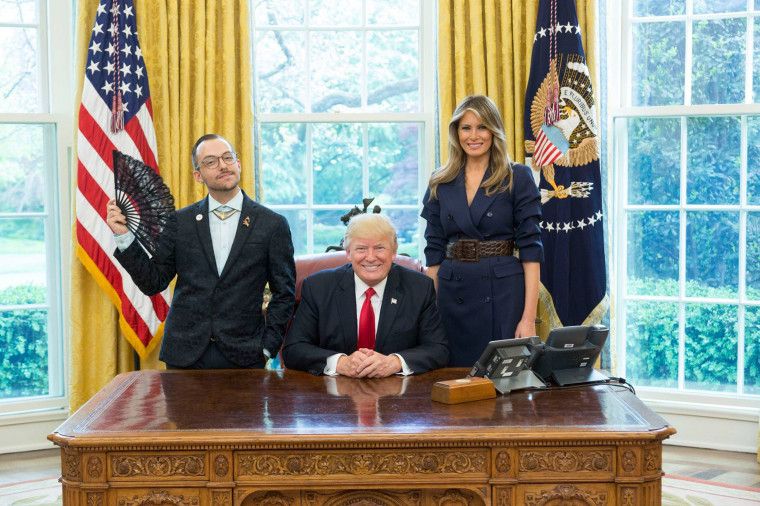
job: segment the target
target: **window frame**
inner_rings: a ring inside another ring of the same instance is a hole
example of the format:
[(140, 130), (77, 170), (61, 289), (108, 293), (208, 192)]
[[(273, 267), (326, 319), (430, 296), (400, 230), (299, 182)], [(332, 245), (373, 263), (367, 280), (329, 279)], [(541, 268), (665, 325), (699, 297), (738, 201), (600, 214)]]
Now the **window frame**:
[[(712, 411), (711, 417), (718, 411), (724, 416), (738, 420), (758, 419), (757, 394), (744, 394), (744, 308), (760, 306), (760, 301), (746, 300), (746, 224), (748, 212), (760, 212), (760, 205), (747, 205), (747, 117), (760, 115), (760, 104), (752, 102), (753, 38), (755, 19), (760, 17), (760, 6), (728, 14), (692, 14), (692, 0), (686, 0), (686, 14), (673, 16), (633, 17), (633, 0), (621, 0), (607, 5), (607, 32), (610, 36), (609, 67), (607, 84), (608, 122), (612, 130), (607, 140), (608, 166), (613, 168), (607, 190), (614, 217), (610, 230), (613, 252), (610, 257), (611, 289), (615, 303), (614, 337), (616, 346), (615, 366), (618, 375), (626, 376), (626, 308), (629, 301), (677, 302), (679, 309), (679, 331), (678, 388), (669, 388), (648, 386), (637, 387), (643, 395), (668, 412), (677, 412), (680, 405), (699, 412)], [(745, 59), (745, 98), (742, 104), (717, 104), (691, 105), (692, 23), (699, 20), (723, 19), (729, 17), (743, 17), (748, 20), (746, 29), (748, 34)], [(688, 204), (686, 196), (686, 187), (688, 152), (687, 125), (689, 118), (733, 117), (741, 120), (740, 200), (738, 204)], [(685, 309), (687, 304), (706, 302), (737, 307), (740, 324), (737, 337), (737, 392), (730, 392), (686, 389), (684, 377)], [(686, 296), (686, 214), (693, 211), (739, 212), (739, 281), (736, 298), (720, 299)], [(678, 118), (680, 122), (680, 190), (679, 203), (670, 205), (628, 204), (628, 121), (633, 118)], [(685, 22), (685, 89), (684, 105), (654, 106), (632, 106), (632, 73), (633, 24), (650, 19)], [(628, 213), (632, 211), (671, 211), (679, 213), (679, 248), (678, 271), (679, 295), (675, 297), (627, 294), (627, 233)], [(667, 410), (670, 405), (675, 411)]]
[[(419, 89), (420, 111), (413, 113), (385, 113), (363, 112), (321, 113), (259, 113), (257, 120), (256, 145), (262, 127), (269, 124), (361, 124), (363, 137), (362, 188), (362, 198), (369, 197), (368, 137), (367, 132), (368, 125), (384, 123), (392, 124), (413, 123), (420, 125), (418, 156), (418, 198), (416, 204), (383, 204), (383, 211), (402, 210), (414, 210), (417, 214), (417, 256), (422, 259), (425, 245), (423, 220), (419, 215), (422, 209), (422, 199), (435, 163), (435, 95), (436, 85), (435, 34), (437, 29), (435, 5), (432, 0), (420, 0), (418, 52), (419, 56)], [(306, 204), (268, 204), (266, 197), (266, 189), (262, 187), (263, 194), (262, 203), (276, 212), (293, 211), (306, 211), (306, 254), (322, 252), (314, 250), (314, 213), (322, 211), (348, 211), (360, 202), (341, 204), (313, 204), (313, 170), (311, 162), (312, 138), (309, 130), (306, 140), (307, 165)], [(354, 26), (349, 27), (323, 26), (315, 27), (282, 25), (276, 28), (303, 31), (375, 31), (379, 29), (364, 24), (360, 27)], [(365, 44), (362, 62), (362, 84), (365, 89), (367, 56)], [(406, 25), (394, 25), (386, 28), (394, 30), (417, 28)], [(257, 30), (272, 30), (264, 26), (257, 29), (252, 19), (253, 37), (255, 41)], [(308, 19), (308, 0), (304, 0), (305, 9), (304, 14)], [(308, 54), (305, 74), (309, 75)], [(265, 170), (261, 163), (259, 154), (258, 166)], [(254, 66), (254, 81), (256, 78), (256, 71)]]
[(22, 443), (9, 441), (0, 446), (0, 454), (9, 447), (23, 449), (40, 447), (40, 435), (52, 425), (66, 418), (69, 406), (68, 375), (69, 325), (65, 324), (68, 320), (70, 283), (69, 276), (63, 276), (71, 262), (71, 249), (65, 235), (72, 228), (73, 180), (71, 161), (74, 131), (73, 55), (74, 5), (70, 2), (54, 2), (50, 0), (36, 0), (37, 23), (6, 23), (1, 26), (19, 26), (38, 29), (37, 61), (41, 112), (29, 113), (0, 113), (0, 124), (32, 124), (50, 126), (50, 131), (45, 133), (45, 210), (41, 212), (7, 213), (2, 217), (37, 218), (44, 217), (46, 236), (45, 252), (46, 262), (47, 303), (42, 305), (17, 306), (20, 308), (42, 308), (48, 311), (48, 362), (50, 395), (0, 400), (0, 425), (3, 431), (20, 435)]

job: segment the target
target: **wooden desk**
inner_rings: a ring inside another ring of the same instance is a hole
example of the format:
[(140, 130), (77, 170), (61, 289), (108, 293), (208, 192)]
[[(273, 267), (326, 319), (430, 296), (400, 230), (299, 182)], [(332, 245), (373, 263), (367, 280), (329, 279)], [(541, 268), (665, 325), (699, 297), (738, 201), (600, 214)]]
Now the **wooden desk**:
[(445, 369), (415, 377), (372, 380), (316, 377), (296, 371), (144, 371), (120, 375), (48, 437), (60, 447), (64, 505), (266, 505), (270, 506), (427, 505), (659, 505), (661, 493), (661, 443), (676, 431), (625, 389), (608, 385), (561, 390), (514, 393), (494, 399), (450, 406), (430, 401), (433, 382), (464, 377), (467, 369)]

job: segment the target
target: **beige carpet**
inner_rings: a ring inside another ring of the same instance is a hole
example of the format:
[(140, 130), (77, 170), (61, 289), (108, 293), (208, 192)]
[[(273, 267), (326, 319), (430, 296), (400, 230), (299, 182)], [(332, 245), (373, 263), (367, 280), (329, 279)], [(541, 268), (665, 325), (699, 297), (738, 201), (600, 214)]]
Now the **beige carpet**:
[[(752, 489), (719, 484), (688, 478), (677, 477), (668, 475), (663, 478), (663, 506), (737, 506), (760, 505), (760, 489)], [(11, 484), (0, 486), (0, 506), (57, 506), (62, 504), (61, 497), (61, 487), (56, 478), (48, 478), (39, 480)]]

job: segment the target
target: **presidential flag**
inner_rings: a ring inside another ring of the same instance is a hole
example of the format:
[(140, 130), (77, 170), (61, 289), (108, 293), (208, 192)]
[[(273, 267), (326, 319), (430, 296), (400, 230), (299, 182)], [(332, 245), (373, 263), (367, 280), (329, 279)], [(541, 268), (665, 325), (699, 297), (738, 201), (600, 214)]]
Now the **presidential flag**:
[(77, 255), (120, 312), (120, 328), (141, 358), (145, 358), (160, 340), (169, 305), (169, 291), (153, 297), (145, 296), (132, 281), (129, 275), (112, 256), (115, 246), (113, 234), (106, 222), (106, 204), (114, 196), (113, 149), (140, 160), (151, 167), (158, 167), (156, 141), (152, 117), (152, 109), (144, 59), (139, 45), (133, 0), (102, 0), (98, 6), (89, 45), (79, 116), (77, 149), (78, 155), (76, 210)]
[(542, 215), (541, 230), (545, 259), (541, 267), (541, 299), (548, 309), (551, 327), (597, 323), (607, 310), (606, 275), (597, 117), (591, 81), (582, 44), (582, 34), (573, 0), (540, 0), (533, 45), (530, 76), (526, 92), (524, 123), (526, 162), (532, 166), (534, 178), (542, 196)]

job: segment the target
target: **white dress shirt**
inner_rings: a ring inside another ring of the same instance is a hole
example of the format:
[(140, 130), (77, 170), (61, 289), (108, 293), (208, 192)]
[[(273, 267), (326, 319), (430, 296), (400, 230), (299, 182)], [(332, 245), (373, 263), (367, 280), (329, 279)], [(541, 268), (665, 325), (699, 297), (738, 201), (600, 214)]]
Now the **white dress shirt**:
[[(370, 301), (371, 302), (375, 318), (375, 333), (377, 333), (384, 291), (387, 281), (387, 277), (371, 288), (376, 290)], [(358, 275), (354, 274), (356, 305), (356, 312), (357, 330), (359, 327), (361, 309), (364, 303), (366, 296), (365, 292), (370, 286), (360, 279)], [(340, 357), (347, 355), (343, 353), (339, 353), (328, 357), (324, 371), (324, 375), (338, 375), (337, 370), (337, 364)], [(400, 359), (402, 370), (396, 374), (406, 375), (410, 375), (414, 372), (409, 368), (401, 355), (394, 353), (391, 355), (395, 355)]]
[(243, 199), (243, 192), (239, 190), (235, 197), (225, 204), (227, 206), (238, 211), (235, 215), (231, 216), (225, 220), (221, 220), (212, 212), (223, 204), (218, 203), (211, 195), (208, 196), (209, 206), (209, 223), (213, 249), (217, 267), (218, 273), (221, 274), (227, 260), (240, 222)]

